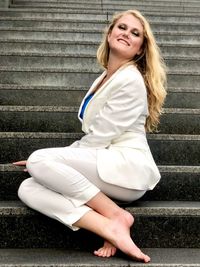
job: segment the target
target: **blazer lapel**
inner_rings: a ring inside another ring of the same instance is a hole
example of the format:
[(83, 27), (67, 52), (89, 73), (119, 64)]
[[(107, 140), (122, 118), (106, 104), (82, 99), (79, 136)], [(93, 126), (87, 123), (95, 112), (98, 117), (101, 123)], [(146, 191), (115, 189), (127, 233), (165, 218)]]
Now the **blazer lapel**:
[[(127, 66), (123, 66), (119, 68), (105, 83), (96, 91), (94, 95), (91, 99), (86, 107), (84, 112), (84, 116), (87, 117), (87, 109), (89, 105), (93, 104), (93, 103), (98, 96), (99, 96), (106, 86), (107, 88), (105, 89), (109, 90), (111, 89), (112, 91), (112, 87), (110, 85), (111, 82), (115, 77), (121, 71), (126, 67), (129, 67)], [(83, 121), (80, 117), (81, 110), (84, 103), (86, 97), (91, 93), (92, 93), (95, 88), (101, 81), (104, 77), (106, 75), (107, 71), (105, 70), (94, 82), (84, 97), (79, 109), (78, 116), (79, 120), (83, 123), (84, 123), (84, 119), (83, 117)]]
[[(79, 108), (78, 115), (78, 117), (81, 122), (83, 121), (80, 117), (80, 115), (82, 108), (83, 105), (85, 100), (89, 94), (91, 94), (97, 85), (99, 84), (106, 74), (106, 69), (93, 83), (89, 90), (87, 92), (83, 99)], [(94, 96), (93, 97), (98, 93), (96, 92)], [(91, 98), (90, 102), (92, 100)]]

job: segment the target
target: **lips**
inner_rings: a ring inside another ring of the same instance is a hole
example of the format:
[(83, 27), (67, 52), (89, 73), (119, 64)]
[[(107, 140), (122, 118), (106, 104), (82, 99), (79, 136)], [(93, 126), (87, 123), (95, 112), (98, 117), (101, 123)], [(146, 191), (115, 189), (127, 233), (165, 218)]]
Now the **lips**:
[(127, 45), (128, 46), (130, 46), (129, 42), (121, 38), (119, 38), (118, 41)]

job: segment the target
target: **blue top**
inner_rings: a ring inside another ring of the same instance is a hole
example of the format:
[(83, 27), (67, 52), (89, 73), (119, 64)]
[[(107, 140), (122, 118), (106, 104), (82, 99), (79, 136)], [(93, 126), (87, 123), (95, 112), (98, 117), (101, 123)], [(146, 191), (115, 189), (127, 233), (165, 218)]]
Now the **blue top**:
[(84, 112), (88, 104), (92, 97), (93, 97), (94, 93), (92, 93), (88, 95), (84, 101), (83, 105), (82, 106), (80, 114), (80, 118), (83, 119)]

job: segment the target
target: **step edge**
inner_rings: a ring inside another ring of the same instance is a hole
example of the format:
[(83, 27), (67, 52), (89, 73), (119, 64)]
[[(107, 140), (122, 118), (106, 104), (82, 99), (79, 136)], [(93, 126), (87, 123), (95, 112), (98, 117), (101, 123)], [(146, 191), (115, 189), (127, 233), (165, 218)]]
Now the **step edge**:
[[(126, 207), (126, 211), (127, 210), (136, 216), (140, 215), (141, 216), (177, 216), (186, 216), (199, 217), (200, 215), (200, 202), (188, 201), (143, 201), (133, 203), (136, 205), (133, 207)], [(0, 201), (0, 216), (17, 216), (15, 215), (21, 216), (32, 215), (36, 215), (39, 213), (34, 211), (26, 206), (20, 201)]]
[[(157, 165), (160, 172), (163, 173), (200, 173), (200, 166), (192, 166), (174, 165)], [(0, 163), (0, 172), (22, 172), (24, 169), (24, 167), (14, 165), (11, 163)]]

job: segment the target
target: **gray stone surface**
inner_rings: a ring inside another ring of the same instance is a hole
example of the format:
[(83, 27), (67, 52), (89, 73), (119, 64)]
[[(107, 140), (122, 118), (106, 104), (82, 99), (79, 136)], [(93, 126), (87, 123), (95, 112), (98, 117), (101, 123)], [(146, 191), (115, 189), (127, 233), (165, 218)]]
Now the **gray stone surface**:
[(23, 106), (27, 105), (38, 106), (74, 106), (80, 105), (83, 98), (86, 93), (86, 88), (82, 87), (77, 88), (69, 87), (48, 87), (44, 88), (38, 87), (28, 87), (6, 86), (2, 85), (0, 88), (0, 99), (1, 105), (18, 106), (16, 105)]
[[(24, 249), (5, 249), (0, 251), (0, 266), (9, 267), (51, 267), (56, 267), (60, 266), (65, 267), (112, 267), (118, 266), (125, 267), (142, 267), (147, 266), (146, 264), (136, 262), (133, 260), (126, 258), (121, 255), (118, 255), (112, 258), (107, 259), (105, 258), (99, 258), (92, 255), (92, 252), (75, 251), (62, 249), (34, 249), (30, 250)], [(144, 251), (151, 256), (151, 261), (148, 266), (153, 267), (200, 267), (200, 249), (171, 249), (145, 248)]]
[[(0, 131), (7, 131), (11, 132), (15, 131), (17, 132), (22, 131), (26, 132), (33, 131), (37, 132), (37, 131), (50, 132), (81, 132), (81, 125), (77, 117), (78, 107), (72, 106), (12, 106), (14, 105), (8, 106), (3, 105), (0, 108), (1, 115), (0, 120)], [(200, 117), (200, 109), (164, 109), (164, 113), (161, 119), (160, 125), (158, 129), (159, 133), (172, 134), (196, 134), (196, 135), (200, 133), (199, 125)], [(45, 99), (41, 99), (41, 101), (45, 101)], [(71, 99), (73, 95), (69, 97)]]
[[(69, 134), (61, 133), (35, 133), (31, 134), (25, 132), (20, 134), (16, 133), (0, 133), (0, 149), (2, 152), (0, 156), (0, 163), (7, 163), (26, 158), (35, 150), (46, 147), (53, 147), (66, 146), (70, 144), (78, 138), (80, 138), (81, 134), (74, 135), (73, 133)], [(199, 165), (200, 155), (200, 147), (199, 137), (194, 135), (195, 136), (169, 135), (152, 135), (148, 137), (150, 147), (153, 155), (157, 164), (162, 165), (194, 165)]]
[(200, 98), (200, 90), (190, 89), (191, 90), (173, 89), (169, 90), (166, 98), (165, 107), (172, 108), (194, 108), (199, 108)]
[[(13, 67), (0, 67), (0, 75), (1, 83), (6, 84), (12, 84), (40, 86), (65, 86), (66, 84), (73, 87), (76, 86), (80, 86), (89, 87), (97, 76), (102, 72), (98, 70), (82, 69), (76, 69), (76, 70), (69, 68), (58, 69), (46, 68), (21, 68), (20, 70)], [(200, 80), (199, 70), (191, 71), (180, 71), (170, 71), (168, 74), (168, 81), (169, 87), (192, 88), (199, 88)], [(73, 78), (76, 77), (76, 79)]]
[[(79, 106), (83, 97), (88, 89), (87, 87), (80, 86), (75, 87), (67, 86), (63, 87), (55, 86), (54, 87), (48, 86), (31, 86), (29, 85), (25, 86), (21, 85), (5, 84), (0, 84), (0, 101), (1, 105), (9, 105), (14, 106), (19, 105), (26, 106), (24, 105), (32, 106), (30, 105), (39, 106), (41, 105), (46, 106), (53, 106), (51, 105), (60, 106)], [(167, 97), (165, 103), (165, 108), (176, 108), (197, 109), (199, 108), (200, 98), (200, 90), (194, 89), (168, 88), (168, 92)]]
[(12, 0), (1, 0), (0, 3), (0, 8), (8, 8), (11, 1)]
[[(13, 161), (27, 158), (32, 151), (43, 147), (66, 146), (81, 137), (80, 125), (77, 119), (77, 108), (84, 94), (97, 75), (101, 72), (95, 61), (95, 52), (102, 35), (101, 31), (114, 10), (127, 9), (131, 6), (138, 7), (149, 19), (169, 69), (168, 76), (168, 93), (159, 133), (147, 136), (153, 155), (162, 175), (162, 179), (153, 191), (147, 192), (139, 202), (120, 204), (134, 214), (135, 223), (130, 232), (135, 242), (153, 257), (149, 266), (160, 267), (189, 267), (200, 266), (199, 249), (200, 197), (199, 193), (200, 175), (199, 99), (200, 91), (199, 54), (200, 44), (199, 1), (174, 0), (128, 1), (105, 0), (101, 1), (93, 0), (74, 1), (54, 0), (13, 0), (13, 8), (0, 10), (0, 119), (0, 161), (7, 164), (0, 164), (0, 248), (0, 266), (47, 266), (89, 266), (144, 266), (144, 264), (131, 261), (120, 254), (111, 259), (100, 259), (88, 254), (102, 244), (102, 240), (94, 235), (83, 230), (73, 233), (67, 227), (32, 210), (17, 201), (17, 189), (22, 180), (29, 176), (23, 169), (9, 164)], [(9, 250), (5, 248), (26, 248), (26, 250)], [(27, 248), (49, 248), (37, 251)], [(50, 249), (57, 247), (63, 250)], [(160, 246), (167, 249), (158, 249)], [(187, 249), (175, 249), (181, 247)], [(81, 248), (82, 252), (76, 250)]]
[[(92, 23), (86, 19), (81, 21), (81, 20), (74, 21), (65, 19), (59, 19), (31, 18), (19, 18), (1, 17), (0, 20), (0, 27), (25, 27), (38, 28), (65, 29), (80, 29), (89, 30), (87, 29), (95, 30), (99, 30), (103, 31), (103, 30), (107, 25), (107, 20), (103, 20), (95, 21)], [(154, 22), (152, 20), (151, 25), (153, 31), (167, 31), (171, 32), (175, 31), (176, 32), (181, 31), (190, 32), (192, 31), (198, 33), (200, 32), (199, 28), (200, 24), (196, 21), (195, 23), (187, 22), (188, 23), (178, 22), (162, 22), (164, 21)]]
[[(159, 166), (161, 173), (161, 180), (153, 190), (147, 192), (142, 198), (142, 200), (171, 201), (199, 201), (200, 197), (200, 190), (199, 192), (200, 184), (200, 167), (196, 166)], [(25, 168), (17, 167), (11, 164), (0, 164), (0, 185), (1, 191), (0, 196), (0, 200), (14, 200), (18, 199), (17, 191), (21, 182), (30, 175), (22, 170)]]
[[(195, 173), (192, 169), (191, 172), (184, 172), (184, 170), (183, 170), (179, 172), (161, 172), (161, 179), (160, 181), (154, 189), (155, 190), (149, 191), (143, 196), (142, 200), (166, 200), (170, 201), (174, 200), (185, 201), (199, 201), (200, 197), (200, 171), (196, 172)], [(176, 165), (175, 168), (179, 168)]]
[[(14, 39), (12, 38), (24, 40), (32, 38), (37, 40), (41, 39), (52, 40), (50, 39), (58, 40), (62, 40), (71, 41), (69, 40), (78, 41), (84, 41), (88, 40), (100, 42), (102, 38), (102, 30), (88, 30), (72, 30), (44, 28), (36, 29), (32, 29), (29, 27), (0, 27), (0, 40), (5, 38)], [(155, 31), (154, 34), (158, 42), (171, 42), (178, 43), (176, 42), (183, 43), (187, 42), (190, 44), (199, 44), (200, 37), (200, 33), (192, 34), (191, 32), (179, 31), (175, 31), (171, 32), (167, 31)]]
[[(113, 12), (112, 11), (108, 12), (109, 11), (97, 12), (87, 11), (87, 13), (84, 13), (83, 10), (76, 10), (76, 12), (73, 11), (60, 9), (56, 11), (44, 9), (35, 9), (28, 8), (24, 9), (16, 8), (14, 9), (10, 8), (8, 9), (0, 9), (0, 15), (5, 17), (9, 17), (32, 18), (39, 18), (62, 19), (85, 20), (95, 21), (104, 20), (110, 20), (113, 14)], [(143, 11), (143, 12), (150, 22), (156, 22), (163, 21), (163, 19), (167, 22), (178, 22), (197, 23), (198, 18), (198, 14), (196, 15), (192, 13), (187, 13), (187, 14), (171, 12), (167, 14), (163, 11), (159, 12), (160, 13), (146, 11), (148, 12)]]
[[(194, 202), (157, 202), (140, 202), (132, 204), (131, 207), (127, 208), (130, 212), (134, 214), (135, 222), (131, 232), (134, 240), (141, 247), (161, 247), (165, 248), (170, 247), (195, 248), (199, 248), (199, 235), (198, 226), (200, 222), (199, 209), (200, 203)], [(31, 210), (19, 203), (15, 202), (0, 202), (0, 220), (1, 224), (0, 235), (0, 248), (40, 248), (38, 247), (49, 248), (55, 247), (60, 248), (83, 249), (92, 250), (99, 246), (102, 241), (93, 234), (82, 230), (74, 233), (65, 226), (56, 221)]]
[[(16, 53), (8, 52), (2, 52), (0, 55), (0, 65), (1, 67), (5, 66), (14, 68), (19, 70), (22, 68), (45, 68), (54, 69), (67, 68), (70, 66), (73, 70), (84, 68), (88, 65), (88, 69), (93, 70), (101, 71), (102, 69), (98, 63), (95, 55), (87, 54), (89, 55), (83, 54), (76, 54), (76, 56), (66, 53), (50, 53), (44, 52), (40, 53), (20, 52)], [(200, 57), (194, 56), (178, 56), (175, 55), (171, 56), (164, 56), (164, 59), (167, 66), (172, 71), (176, 70), (183, 71), (191, 71), (200, 69)]]
[[(41, 2), (21, 1), (23, 2), (18, 2), (15, 4), (11, 5), (11, 7), (16, 7), (23, 8), (27, 7), (36, 8), (45, 8), (45, 7), (49, 9), (54, 8), (58, 8), (75, 10), (79, 10), (82, 8), (84, 11), (84, 8), (91, 11), (108, 10), (113, 10), (117, 11), (130, 9), (132, 6), (130, 3), (126, 4), (123, 3), (119, 4), (119, 2), (115, 2), (115, 5), (111, 4), (107, 4), (103, 2), (102, 6), (101, 3), (80, 3), (82, 2), (77, 3), (69, 2), (70, 3), (63, 2), (61, 3), (57, 2), (55, 3)], [(163, 11), (163, 8), (165, 8), (166, 12), (172, 12), (176, 9), (176, 13), (185, 13), (189, 12), (194, 13), (199, 13), (197, 9), (200, 5), (195, 6), (195, 3), (191, 6), (177, 4), (173, 5), (165, 5), (158, 3), (157, 5), (155, 4), (148, 5), (145, 1), (144, 4), (136, 2), (135, 1), (134, 6), (135, 9), (140, 8), (140, 10), (159, 12), (159, 11)]]
[[(30, 38), (30, 39), (23, 40), (13, 39), (14, 40), (1, 39), (0, 51), (6, 53), (6, 52), (13, 53), (21, 52), (25, 53), (29, 52), (30, 53), (43, 53), (47, 55), (50, 53), (67, 53), (74, 56), (78, 54), (95, 56), (99, 43), (99, 41), (79, 41), (73, 42), (75, 41), (49, 40), (35, 40)], [(159, 45), (163, 54), (167, 56), (178, 56), (182, 57), (187, 56), (199, 57), (200, 50), (200, 46), (197, 44), (180, 44), (177, 39), (176, 46), (174, 43), (158, 42), (158, 46)]]

